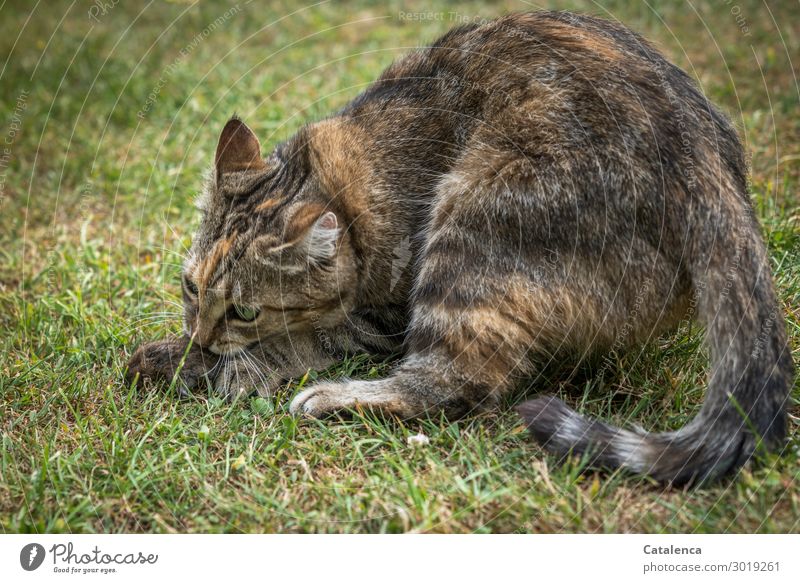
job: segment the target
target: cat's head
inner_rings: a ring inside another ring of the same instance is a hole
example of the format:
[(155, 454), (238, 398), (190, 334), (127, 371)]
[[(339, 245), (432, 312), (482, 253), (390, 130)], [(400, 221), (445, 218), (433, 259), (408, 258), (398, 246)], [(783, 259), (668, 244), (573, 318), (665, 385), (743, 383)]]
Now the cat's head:
[(244, 123), (234, 117), (223, 129), (217, 147), (212, 176), (200, 205), (203, 217), (183, 269), (182, 280), (186, 332), (194, 337), (195, 342), (215, 353), (233, 354), (261, 341), (298, 331), (331, 326), (343, 321), (352, 303), (356, 282), (356, 269), (343, 218), (331, 207), (311, 166), (302, 135), (298, 135), (264, 159), (258, 139)]

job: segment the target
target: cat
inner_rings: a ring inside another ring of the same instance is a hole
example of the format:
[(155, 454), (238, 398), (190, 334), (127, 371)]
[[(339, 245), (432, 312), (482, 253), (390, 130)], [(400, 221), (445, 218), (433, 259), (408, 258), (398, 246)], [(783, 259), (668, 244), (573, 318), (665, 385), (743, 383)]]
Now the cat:
[(674, 485), (717, 479), (742, 465), (760, 448), (779, 450), (786, 435), (785, 409), (794, 372), (764, 244), (748, 196), (743, 148), (731, 123), (704, 97), (690, 77), (623, 25), (592, 17), (562, 12), (532, 12), (456, 27), (431, 45), (397, 60), (368, 88), (336, 114), (305, 126), (265, 158), (256, 135), (236, 116), (223, 127), (216, 151), (213, 174), (201, 203), (202, 219), (183, 269), (184, 339), (147, 344), (134, 355), (128, 373), (136, 377), (172, 379), (183, 359), (182, 384), (190, 388), (206, 376), (220, 394), (232, 399), (252, 392), (270, 396), (281, 383), (355, 353), (405, 355), (387, 379), (316, 382), (291, 400), (291, 413), (323, 418), (358, 406), (404, 419), (441, 412), (454, 418), (495, 406), (503, 396), (553, 358), (585, 356), (646, 341), (690, 316), (706, 326), (711, 362), (709, 386), (699, 414), (682, 429), (659, 434), (619, 428), (580, 415), (554, 396), (538, 397), (518, 407), (527, 427), (542, 447), (560, 456), (582, 454), (593, 467), (620, 468)]

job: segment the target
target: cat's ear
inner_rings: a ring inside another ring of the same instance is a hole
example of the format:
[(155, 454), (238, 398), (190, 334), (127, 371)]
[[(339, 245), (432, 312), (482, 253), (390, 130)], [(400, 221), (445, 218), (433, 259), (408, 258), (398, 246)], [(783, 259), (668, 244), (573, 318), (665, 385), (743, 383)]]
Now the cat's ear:
[(336, 247), (341, 230), (339, 226), (337, 215), (331, 211), (326, 211), (313, 218), (313, 222), (298, 216), (301, 224), (294, 227), (299, 231), (294, 244), (295, 248), (306, 256), (310, 262), (319, 264), (333, 258), (336, 253)]
[(265, 168), (266, 164), (261, 156), (261, 147), (258, 139), (249, 127), (238, 118), (234, 117), (226, 123), (221, 133), (215, 155), (215, 164), (218, 177), (229, 172), (249, 170), (259, 170)]

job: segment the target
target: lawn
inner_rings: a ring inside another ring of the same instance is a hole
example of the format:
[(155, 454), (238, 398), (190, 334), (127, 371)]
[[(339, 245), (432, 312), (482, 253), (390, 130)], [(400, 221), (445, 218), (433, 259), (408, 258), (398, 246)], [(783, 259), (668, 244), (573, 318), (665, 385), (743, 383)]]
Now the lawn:
[[(533, 7), (568, 8), (619, 19), (655, 42), (673, 60), (685, 68), (737, 124), (750, 155), (752, 197), (764, 229), (795, 355), (800, 347), (800, 112), (795, 64), (800, 62), (800, 28), (796, 3), (735, 0), (564, 2), (358, 2), (297, 5), (289, 12), (274, 3), (116, 2), (0, 2), (0, 399), (0, 530), (8, 532), (791, 532), (800, 531), (800, 388), (795, 384), (790, 413), (790, 438), (785, 454), (746, 468), (735, 478), (704, 489), (669, 491), (628, 475), (584, 472), (578, 460), (559, 465), (528, 439), (511, 407), (456, 422), (434, 419), (405, 423), (366, 417), (327, 423), (292, 418), (287, 411), (290, 395), (319, 376), (377, 377), (391, 364), (357, 356), (328, 371), (311, 371), (274, 400), (246, 399), (232, 405), (203, 393), (181, 402), (165, 388), (136, 391), (122, 380), (127, 357), (140, 342), (180, 331), (179, 265), (199, 218), (194, 205), (224, 122), (236, 111), (270, 146), (287, 137), (306, 120), (318, 118), (346, 103), (396, 57), (457, 24)], [(609, 355), (573, 374), (569, 367), (549, 371), (528, 392), (555, 392), (582, 410), (623, 424), (635, 420), (650, 429), (678, 428), (697, 412), (706, 382), (707, 361), (698, 327), (688, 325), (640, 350)], [(406, 439), (420, 431), (430, 438), (426, 446), (410, 446)]]

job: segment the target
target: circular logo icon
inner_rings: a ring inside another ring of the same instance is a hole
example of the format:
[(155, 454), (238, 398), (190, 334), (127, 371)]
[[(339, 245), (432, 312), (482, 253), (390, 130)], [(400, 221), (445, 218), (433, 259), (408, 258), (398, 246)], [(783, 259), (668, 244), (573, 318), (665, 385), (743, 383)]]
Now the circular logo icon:
[(43, 546), (37, 543), (30, 543), (23, 547), (20, 553), (20, 563), (23, 569), (27, 571), (33, 571), (40, 567), (45, 558), (45, 550)]

